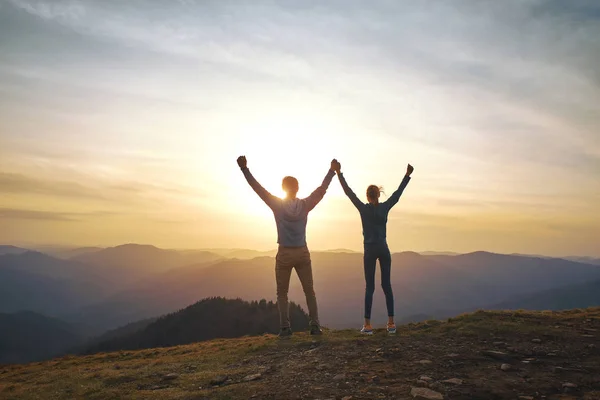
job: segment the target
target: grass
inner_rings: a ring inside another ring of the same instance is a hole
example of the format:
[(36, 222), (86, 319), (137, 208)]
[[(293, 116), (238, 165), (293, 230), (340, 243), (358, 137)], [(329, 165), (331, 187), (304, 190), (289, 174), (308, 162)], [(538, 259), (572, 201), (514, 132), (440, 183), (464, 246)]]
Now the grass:
[[(78, 357), (70, 356), (50, 361), (21, 365), (0, 366), (0, 399), (132, 399), (136, 398), (161, 399), (199, 399), (207, 397), (220, 399), (248, 398), (262, 389), (265, 382), (261, 380), (251, 382), (237, 383), (245, 376), (259, 372), (257, 368), (268, 367), (272, 360), (262, 358), (268, 353), (277, 355), (277, 350), (306, 351), (322, 343), (346, 351), (356, 345), (357, 340), (390, 343), (397, 339), (387, 335), (383, 329), (376, 331), (374, 336), (369, 338), (361, 337), (356, 330), (326, 330), (324, 337), (312, 337), (304, 333), (296, 334), (289, 340), (281, 340), (272, 335), (215, 340), (176, 347), (106, 353)], [(600, 307), (583, 310), (571, 310), (563, 312), (497, 311), (480, 311), (462, 315), (442, 321), (432, 320), (420, 323), (399, 326), (397, 335), (401, 338), (419, 337), (434, 342), (443, 337), (488, 337), (492, 335), (515, 334), (527, 339), (541, 336), (569, 340), (580, 335), (575, 329), (563, 329), (583, 320), (600, 321)], [(210, 382), (219, 376), (229, 376), (233, 383), (217, 390), (210, 390)], [(177, 374), (176, 378), (169, 380), (165, 377), (170, 374)]]
[[(226, 368), (248, 355), (258, 352), (266, 346), (271, 345), (277, 340), (272, 334), (258, 337), (247, 337), (229, 340), (217, 340), (176, 347), (123, 352), (105, 353), (80, 357), (69, 356), (56, 360), (20, 366), (16, 365), (0, 368), (0, 398), (13, 399), (52, 399), (75, 398), (97, 399), (120, 398), (139, 398), (142, 393), (144, 398), (161, 398), (165, 399), (180, 398), (182, 393), (196, 394), (200, 387), (209, 385), (210, 381), (220, 375), (242, 375), (247, 372), (243, 367), (235, 368)], [(179, 374), (178, 378), (172, 381), (165, 380), (165, 376), (172, 373)], [(162, 386), (169, 386), (161, 390), (150, 390)]]

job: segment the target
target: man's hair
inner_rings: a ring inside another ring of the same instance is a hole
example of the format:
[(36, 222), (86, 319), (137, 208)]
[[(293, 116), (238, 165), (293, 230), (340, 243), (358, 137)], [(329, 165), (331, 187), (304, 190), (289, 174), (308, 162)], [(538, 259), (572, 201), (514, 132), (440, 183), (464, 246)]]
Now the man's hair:
[(287, 176), (283, 178), (282, 182), (282, 186), (283, 190), (287, 193), (295, 194), (298, 192), (299, 188), (298, 180), (295, 178), (291, 176)]

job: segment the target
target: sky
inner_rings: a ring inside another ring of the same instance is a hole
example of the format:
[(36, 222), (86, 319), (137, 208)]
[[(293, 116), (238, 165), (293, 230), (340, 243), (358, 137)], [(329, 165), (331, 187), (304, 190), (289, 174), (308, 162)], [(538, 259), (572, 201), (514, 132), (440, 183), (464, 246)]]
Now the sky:
[[(333, 157), (339, 160), (348, 183), (362, 199), (368, 184), (382, 185), (389, 196), (400, 183), (408, 162), (415, 167), (414, 177), (388, 219), (388, 242), (392, 251), (486, 251), (554, 255), (600, 255), (600, 3), (596, 1), (523, 0), (489, 1), (258, 1), (69, 0), (65, 1), (0, 0), (0, 243), (23, 245), (58, 244), (109, 246), (133, 242), (176, 248), (276, 248), (274, 217), (246, 183), (235, 161), (243, 153), (253, 174), (271, 193), (281, 196), (281, 177), (293, 174), (300, 182), (300, 196), (306, 196), (322, 182)], [(310, 215), (307, 233), (310, 249), (362, 248), (360, 219), (335, 177), (324, 199)]]

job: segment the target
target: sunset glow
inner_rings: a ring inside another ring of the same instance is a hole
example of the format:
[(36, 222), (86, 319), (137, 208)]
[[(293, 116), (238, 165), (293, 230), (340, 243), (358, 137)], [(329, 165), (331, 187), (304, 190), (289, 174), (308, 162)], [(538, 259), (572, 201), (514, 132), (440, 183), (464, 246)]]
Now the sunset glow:
[[(5, 0), (0, 3), (0, 242), (18, 245), (46, 244), (111, 245), (133, 242), (180, 248), (275, 248), (276, 235), (271, 212), (249, 188), (235, 162), (239, 155), (247, 155), (249, 168), (261, 184), (276, 196), (282, 196), (281, 179), (288, 174), (299, 178), (301, 196), (307, 196), (321, 183), (333, 158), (338, 158), (350, 186), (362, 199), (368, 184), (383, 185), (389, 195), (400, 184), (408, 162), (415, 166), (412, 182), (389, 218), (388, 241), (393, 250), (497, 251), (557, 255), (600, 255), (600, 81), (600, 24), (596, 15), (583, 18), (575, 7), (535, 1), (481, 2), (306, 2), (292, 7), (288, 2), (253, 2), (254, 7), (236, 2), (148, 1), (145, 7), (126, 2)], [(309, 246), (314, 249), (361, 248), (362, 238), (359, 216), (334, 179), (324, 199), (310, 215), (308, 227)]]

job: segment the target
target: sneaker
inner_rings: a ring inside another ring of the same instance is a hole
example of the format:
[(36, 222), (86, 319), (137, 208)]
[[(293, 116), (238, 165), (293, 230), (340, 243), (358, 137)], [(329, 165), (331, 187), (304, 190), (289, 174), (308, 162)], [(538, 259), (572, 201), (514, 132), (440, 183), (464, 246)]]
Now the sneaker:
[(365, 326), (364, 324), (361, 330), (360, 329), (361, 334), (369, 335), (373, 335), (373, 329), (371, 325)]
[(310, 328), (310, 335), (322, 335), (323, 333), (319, 325), (311, 325)]
[(292, 336), (292, 331), (290, 327), (285, 327), (281, 328), (278, 336), (281, 338), (287, 338)]
[(395, 334), (396, 332), (396, 327), (395, 323), (388, 323), (387, 326), (387, 330), (388, 334)]

